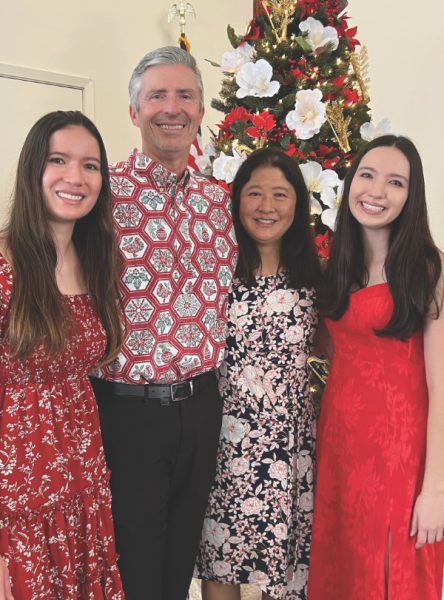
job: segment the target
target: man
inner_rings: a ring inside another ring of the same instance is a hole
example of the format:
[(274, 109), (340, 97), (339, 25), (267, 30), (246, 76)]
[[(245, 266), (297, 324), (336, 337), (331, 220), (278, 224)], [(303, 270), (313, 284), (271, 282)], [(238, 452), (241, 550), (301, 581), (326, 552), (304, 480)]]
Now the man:
[(202, 80), (194, 58), (180, 48), (166, 47), (147, 54), (136, 67), (130, 81), (130, 117), (141, 133), (142, 151), (134, 150), (128, 160), (110, 167), (117, 236), (124, 262), (121, 278), (121, 290), (126, 319), (126, 339), (116, 362), (100, 371), (93, 383), (99, 407), (104, 446), (110, 470), (117, 548), (120, 555), (119, 564), (127, 600), (182, 600), (186, 598), (191, 578), (209, 491), (213, 478), (221, 419), (222, 402), (218, 393), (215, 370), (223, 356), (227, 291), (231, 280), (236, 251), (229, 209), (229, 197), (221, 188), (186, 169), (189, 152), (204, 113)]

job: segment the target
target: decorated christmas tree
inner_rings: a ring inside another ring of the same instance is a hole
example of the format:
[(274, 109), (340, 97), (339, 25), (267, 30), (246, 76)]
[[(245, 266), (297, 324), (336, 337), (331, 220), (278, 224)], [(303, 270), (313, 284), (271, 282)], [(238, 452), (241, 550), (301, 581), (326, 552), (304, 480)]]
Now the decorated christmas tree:
[[(376, 135), (369, 116), (368, 71), (366, 48), (357, 51), (356, 27), (349, 27), (345, 0), (257, 0), (255, 15), (245, 35), (238, 36), (229, 25), (228, 34), (233, 50), (224, 54), (220, 65), (212, 62), (225, 73), (219, 98), (212, 101), (212, 106), (226, 114), (206, 149), (207, 165), (213, 177), (223, 185), (229, 186), (241, 162), (254, 149), (272, 145), (280, 147), (299, 162), (311, 196), (311, 205), (318, 249), (320, 256), (328, 256), (329, 242), (336, 214), (340, 184), (353, 156), (365, 141)], [(384, 130), (389, 124), (383, 122), (379, 127)]]

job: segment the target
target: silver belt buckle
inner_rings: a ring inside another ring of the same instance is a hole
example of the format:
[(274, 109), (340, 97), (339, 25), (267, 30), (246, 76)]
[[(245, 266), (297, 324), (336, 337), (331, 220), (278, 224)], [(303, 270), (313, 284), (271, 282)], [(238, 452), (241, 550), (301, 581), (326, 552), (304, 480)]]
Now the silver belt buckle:
[[(192, 396), (193, 394), (193, 383), (190, 379), (190, 381), (184, 382), (178, 382), (171, 384), (170, 389), (171, 387), (171, 401), (174, 402), (180, 401), (188, 398)], [(189, 394), (181, 397), (177, 397), (175, 394), (175, 389), (180, 386), (184, 384), (185, 382), (189, 387)]]

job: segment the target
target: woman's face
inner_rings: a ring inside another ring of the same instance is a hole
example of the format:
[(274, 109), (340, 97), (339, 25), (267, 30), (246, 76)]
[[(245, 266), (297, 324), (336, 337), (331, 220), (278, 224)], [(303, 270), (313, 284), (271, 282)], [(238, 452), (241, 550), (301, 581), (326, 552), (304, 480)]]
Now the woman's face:
[(74, 223), (89, 213), (95, 205), (101, 190), (102, 184), (100, 150), (97, 140), (83, 126), (68, 126), (53, 133), (50, 138), (47, 161), (42, 178), (42, 189), (45, 205), (52, 223)]
[(278, 167), (264, 166), (258, 168), (253, 171), (249, 180), (243, 187), (240, 194), (240, 201), (239, 214), (240, 220), (247, 233), (256, 244), (259, 250), (266, 248), (272, 248), (279, 251), (282, 238), (293, 222), (294, 218), (297, 198), (296, 193), (292, 185), (286, 178), (282, 171)]
[(354, 176), (350, 187), (349, 198), (349, 205), (351, 213), (362, 227), (370, 229), (377, 229), (389, 227), (400, 214), (408, 198), (409, 186), (410, 166), (406, 157), (399, 149), (389, 146), (381, 146), (370, 150), (362, 159)]

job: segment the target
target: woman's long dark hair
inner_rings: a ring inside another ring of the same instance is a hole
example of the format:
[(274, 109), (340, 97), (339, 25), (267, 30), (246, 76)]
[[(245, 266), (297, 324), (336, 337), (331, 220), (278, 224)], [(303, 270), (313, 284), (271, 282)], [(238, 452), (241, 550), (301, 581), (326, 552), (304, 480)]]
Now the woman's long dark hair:
[(434, 243), (429, 229), (422, 162), (415, 146), (407, 137), (386, 135), (375, 139), (365, 146), (356, 156), (345, 178), (343, 197), (338, 213), (336, 229), (329, 259), (319, 290), (319, 304), (322, 315), (337, 320), (343, 315), (348, 305), (350, 294), (355, 287), (361, 288), (367, 286), (369, 274), (366, 266), (360, 225), (353, 216), (349, 207), (350, 186), (363, 157), (375, 147), (395, 147), (403, 153), (410, 165), (409, 187), (407, 200), (400, 214), (391, 226), (388, 251), (385, 261), (386, 278), (393, 298), (394, 308), (390, 320), (383, 329), (375, 331), (376, 335), (396, 338), (404, 340), (423, 327), (431, 306), (433, 316), (437, 318), (442, 307), (443, 298), (437, 297), (437, 285), (441, 272), (440, 252)]
[(114, 235), (107, 156), (101, 136), (94, 124), (79, 111), (55, 111), (44, 116), (33, 125), (26, 139), (19, 158), (11, 213), (8, 225), (3, 232), (14, 275), (13, 291), (9, 307), (8, 324), (8, 334), (12, 356), (23, 359), (43, 342), (49, 355), (59, 354), (65, 346), (67, 328), (60, 325), (66, 322), (66, 313), (61, 294), (57, 286), (55, 274), (57, 255), (42, 192), (42, 179), (47, 161), (50, 137), (57, 131), (72, 126), (82, 127), (95, 138), (99, 146), (102, 187), (94, 208), (74, 225), (73, 239), (79, 258), (86, 287), (94, 301), (101, 321), (107, 335), (107, 347), (102, 363), (115, 358), (122, 338), (122, 333), (119, 306), (118, 281), (119, 257)]
[(313, 230), (310, 224), (310, 205), (309, 196), (302, 173), (296, 161), (277, 148), (270, 147), (255, 151), (241, 164), (233, 183), (232, 203), (233, 219), (239, 248), (238, 260), (235, 275), (250, 286), (254, 283), (255, 273), (260, 266), (260, 257), (256, 244), (248, 234), (242, 224), (239, 216), (241, 191), (249, 180), (254, 170), (260, 167), (272, 167), (280, 170), (296, 192), (296, 201), (295, 214), (292, 224), (282, 238), (279, 267), (287, 273), (288, 285), (294, 288), (316, 286), (320, 276), (320, 266), (313, 238)]

